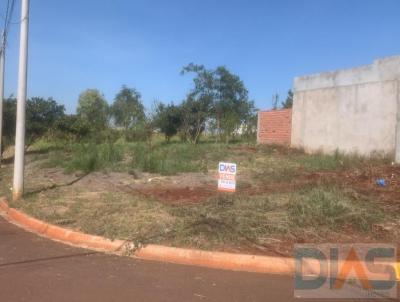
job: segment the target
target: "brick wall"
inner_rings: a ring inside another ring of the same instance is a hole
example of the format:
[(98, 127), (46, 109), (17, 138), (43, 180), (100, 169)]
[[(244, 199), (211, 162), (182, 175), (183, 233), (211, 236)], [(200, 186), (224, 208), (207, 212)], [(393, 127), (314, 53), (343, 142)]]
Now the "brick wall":
[(265, 144), (279, 144), (290, 145), (291, 141), (292, 117), (292, 109), (281, 109), (283, 110), (260, 111), (258, 113), (258, 126), (257, 139), (258, 143)]

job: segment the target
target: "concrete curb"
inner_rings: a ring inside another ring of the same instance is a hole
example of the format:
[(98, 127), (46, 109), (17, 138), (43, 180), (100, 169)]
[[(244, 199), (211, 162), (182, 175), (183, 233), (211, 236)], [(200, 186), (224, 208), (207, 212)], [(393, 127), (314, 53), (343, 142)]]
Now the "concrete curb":
[(49, 224), (34, 218), (18, 210), (9, 207), (6, 198), (0, 201), (0, 210), (5, 218), (11, 222), (27, 230), (48, 238), (75, 246), (113, 253), (121, 254), (124, 250), (127, 251), (133, 250), (133, 256), (141, 259), (159, 261), (188, 265), (192, 265), (220, 269), (252, 272), (289, 275), (294, 274), (294, 260), (290, 258), (250, 255), (226, 253), (169, 247), (157, 245), (148, 245), (135, 251), (132, 243), (121, 240), (116, 240), (112, 241), (102, 237), (90, 235)]
[[(116, 240), (112, 241), (103, 237), (86, 234), (57, 226), (43, 222), (15, 209), (10, 208), (6, 199), (0, 199), (0, 214), (9, 221), (29, 231), (53, 240), (58, 241), (75, 246), (106, 252), (121, 254), (125, 251), (132, 251), (134, 257), (141, 259), (205, 267), (228, 270), (285, 275), (293, 275), (295, 271), (295, 263), (293, 258), (276, 257), (228, 253), (169, 247), (157, 245), (147, 245), (135, 251), (133, 243), (121, 240)], [(320, 267), (318, 261), (306, 261), (303, 265), (303, 274), (308, 274), (310, 275), (319, 274)], [(396, 263), (395, 266), (398, 280), (400, 280), (400, 263)]]
[(4, 200), (0, 200), (0, 209), (3, 211), (5, 218), (23, 228), (42, 236), (59, 241), (71, 244), (76, 246), (111, 252), (118, 252), (125, 243), (125, 241), (119, 240), (112, 241), (102, 237), (90, 235), (48, 224), (40, 220), (34, 218), (18, 210), (9, 207), (7, 201), (3, 199)]

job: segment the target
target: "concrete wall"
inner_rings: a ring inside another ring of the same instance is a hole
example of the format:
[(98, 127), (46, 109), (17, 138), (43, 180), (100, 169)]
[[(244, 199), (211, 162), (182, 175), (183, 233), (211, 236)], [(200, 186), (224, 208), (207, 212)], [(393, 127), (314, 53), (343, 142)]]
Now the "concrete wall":
[(290, 145), (291, 137), (291, 125), (292, 109), (284, 109), (282, 110), (260, 111), (258, 113), (257, 143), (273, 144), (277, 144)]
[(307, 152), (322, 151), (330, 154), (336, 150), (348, 153), (356, 152), (363, 155), (369, 155), (374, 152), (393, 154), (396, 150), (396, 139), (398, 123), (397, 113), (400, 106), (400, 56), (375, 60), (373, 64), (356, 68), (324, 73), (296, 78), (294, 85), (294, 101), (292, 117), (292, 131), (291, 146), (296, 147), (303, 147)]

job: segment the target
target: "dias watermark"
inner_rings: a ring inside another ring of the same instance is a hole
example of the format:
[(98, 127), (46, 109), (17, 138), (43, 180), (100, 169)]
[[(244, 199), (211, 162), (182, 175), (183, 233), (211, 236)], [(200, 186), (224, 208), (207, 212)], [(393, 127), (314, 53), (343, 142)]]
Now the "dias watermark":
[(306, 244), (304, 245), (296, 245), (294, 250), (295, 266), (294, 294), (296, 298), (331, 298), (368, 299), (397, 298), (396, 263), (397, 250), (395, 245), (383, 244)]

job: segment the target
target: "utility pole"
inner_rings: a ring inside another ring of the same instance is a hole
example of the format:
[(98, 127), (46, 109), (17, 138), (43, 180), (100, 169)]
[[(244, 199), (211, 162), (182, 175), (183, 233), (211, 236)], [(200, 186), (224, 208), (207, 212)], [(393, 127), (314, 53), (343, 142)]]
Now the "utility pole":
[(29, 0), (22, 0), (21, 11), (20, 45), (19, 60), (18, 88), (17, 97), (16, 133), (15, 140), (14, 174), (13, 185), (13, 200), (16, 201), (22, 197), (24, 185), (24, 170), (25, 136), (25, 115), (27, 91), (27, 71), (28, 49), (28, 37), (29, 15)]
[(0, 56), (0, 160), (1, 162), (2, 154), (2, 140), (3, 120), (3, 112), (4, 92), (4, 78), (5, 58), (5, 50), (6, 46), (5, 43), (5, 30), (4, 28), (1, 41)]
[(396, 119), (397, 117), (396, 124), (396, 128), (395, 149), (395, 163), (400, 164), (400, 80), (397, 80), (397, 112)]

